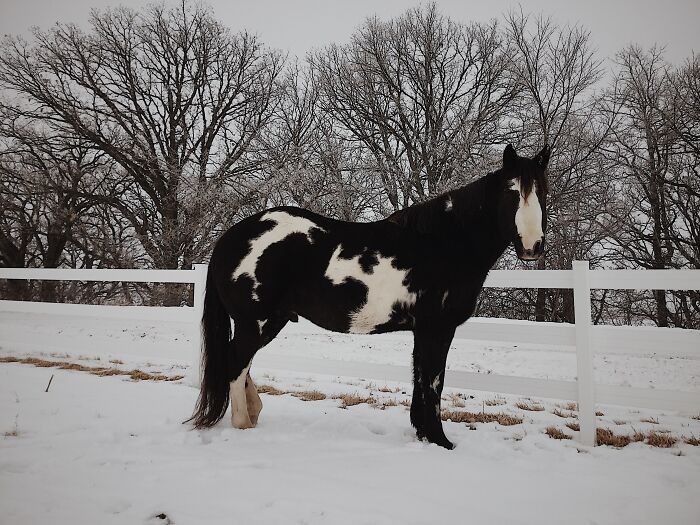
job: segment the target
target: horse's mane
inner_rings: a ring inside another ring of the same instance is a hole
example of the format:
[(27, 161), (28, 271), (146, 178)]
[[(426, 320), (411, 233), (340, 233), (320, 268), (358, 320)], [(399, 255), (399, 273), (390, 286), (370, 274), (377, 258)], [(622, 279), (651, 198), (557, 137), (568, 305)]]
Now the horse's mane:
[[(397, 211), (390, 215), (387, 220), (403, 227), (412, 229), (421, 233), (428, 233), (435, 230), (441, 226), (445, 226), (449, 223), (453, 224), (457, 223), (464, 224), (480, 210), (486, 202), (489, 183), (494, 177), (495, 173), (490, 173), (460, 188), (446, 192), (428, 200)], [(448, 203), (451, 209), (447, 211)]]

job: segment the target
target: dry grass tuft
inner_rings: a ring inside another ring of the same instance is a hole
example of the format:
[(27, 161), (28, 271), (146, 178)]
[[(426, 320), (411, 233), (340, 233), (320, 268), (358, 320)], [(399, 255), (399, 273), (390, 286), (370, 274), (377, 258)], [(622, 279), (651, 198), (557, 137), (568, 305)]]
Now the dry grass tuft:
[(3, 433), (3, 437), (18, 437), (19, 435), (19, 433), (17, 429), (13, 429), (15, 430), (5, 432)]
[(263, 384), (257, 384), (257, 389), (258, 393), (266, 394), (271, 395), (276, 395), (274, 396), (286, 394), (287, 392), (280, 390), (275, 387), (271, 385)]
[(85, 372), (98, 376), (112, 376), (119, 375), (128, 376), (134, 380), (167, 381), (176, 381), (181, 379), (185, 376), (179, 375), (169, 376), (162, 374), (154, 374), (135, 369), (128, 371), (114, 368), (98, 367), (92, 367), (69, 362), (57, 361), (51, 361), (35, 358), (26, 358), (0, 357), (0, 363), (22, 363), (44, 368), (53, 367), (65, 370), (71, 370)]
[(623, 425), (627, 424), (627, 421), (623, 420), (615, 419), (613, 421), (614, 424), (619, 425)]
[(556, 427), (550, 426), (545, 429), (545, 434), (554, 439), (571, 439), (571, 437)]
[(565, 409), (569, 411), (577, 411), (578, 409), (577, 403), (573, 402), (569, 402), (565, 404), (557, 404), (557, 407)]
[(441, 413), (441, 419), (445, 421), (450, 421), (460, 423), (485, 423), (496, 422), (501, 425), (506, 426), (516, 425), (522, 423), (522, 418), (501, 412), (497, 413), (487, 413), (483, 412), (479, 413), (475, 413), (466, 411), (459, 411), (443, 410)]
[(578, 422), (567, 422), (566, 425), (569, 428), (574, 431), (580, 431), (580, 427)]
[(515, 404), (516, 407), (523, 410), (534, 411), (543, 411), (545, 410), (543, 406), (537, 403), (533, 402), (527, 402), (521, 401)]
[(659, 424), (659, 422), (658, 418), (654, 419), (656, 418), (647, 417), (649, 418), (644, 418), (640, 420), (641, 422), (655, 424)]
[(617, 448), (621, 448), (626, 446), (633, 442), (644, 441), (645, 435), (640, 432), (636, 432), (632, 435), (618, 435), (608, 428), (597, 428), (596, 444), (601, 445), (609, 445)]
[(494, 399), (489, 399), (484, 401), (485, 405), (488, 406), (498, 406), (506, 404), (506, 400), (502, 398), (492, 398)]
[(411, 405), (411, 400), (407, 399), (404, 399), (400, 401), (399, 404), (405, 407), (410, 407)]
[(318, 390), (312, 390), (308, 391), (304, 391), (292, 392), (292, 396), (296, 397), (305, 401), (318, 401), (326, 399), (326, 395)]
[(596, 411), (595, 414), (596, 416), (600, 416), (598, 417), (604, 416), (604, 413), (600, 411)]
[(664, 448), (669, 448), (673, 446), (677, 443), (678, 439), (670, 434), (668, 433), (660, 433), (655, 431), (651, 431), (647, 436), (646, 442), (650, 445), (655, 447)]
[(340, 407), (344, 409), (353, 406), (364, 403), (371, 405), (373, 405), (377, 402), (374, 397), (370, 396), (363, 397), (356, 394), (342, 394), (344, 395), (333, 396), (333, 399), (340, 399), (342, 403)]
[(559, 408), (555, 408), (552, 412), (553, 414), (558, 416), (559, 417), (567, 419), (572, 418), (577, 418), (577, 415), (572, 412), (566, 412), (562, 410)]
[(386, 386), (376, 389), (380, 392), (385, 393), (397, 393), (401, 390), (397, 387), (392, 389), (385, 385)]
[(696, 438), (693, 434), (691, 437), (683, 437), (683, 442), (689, 445), (696, 446), (700, 446), (700, 439)]

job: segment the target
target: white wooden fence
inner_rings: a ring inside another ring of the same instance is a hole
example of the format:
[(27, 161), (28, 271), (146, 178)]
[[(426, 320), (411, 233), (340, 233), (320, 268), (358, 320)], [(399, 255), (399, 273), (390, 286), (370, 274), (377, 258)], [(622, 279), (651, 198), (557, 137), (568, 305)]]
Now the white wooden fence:
[[(594, 384), (592, 354), (608, 352), (681, 357), (697, 357), (700, 350), (700, 331), (649, 327), (591, 326), (591, 289), (637, 289), (700, 290), (700, 270), (589, 270), (588, 261), (575, 261), (572, 270), (554, 270), (532, 271), (525, 270), (491, 271), (485, 283), (486, 287), (543, 288), (574, 289), (575, 324), (500, 322), (496, 319), (472, 319), (457, 329), (457, 337), (478, 340), (489, 340), (553, 345), (577, 353), (577, 381), (564, 381), (450, 371), (446, 374), (446, 384), (453, 387), (577, 401), (579, 406), (580, 442), (593, 446), (596, 432), (595, 404), (612, 404), (645, 408), (666, 409), (697, 413), (700, 409), (700, 393), (694, 392), (669, 391)], [(137, 270), (99, 269), (93, 270), (0, 268), (0, 279), (7, 279), (190, 283), (194, 285), (194, 307), (171, 308), (166, 315), (168, 320), (190, 321), (198, 326), (202, 314), (207, 265), (195, 265), (194, 270)], [(33, 303), (17, 301), (0, 301), (0, 310), (73, 314), (88, 313), (92, 315), (97, 307), (103, 316), (116, 317), (163, 318), (162, 310), (156, 315), (149, 315), (149, 307), (121, 307)], [(201, 335), (196, 329), (196, 344), (192, 347), (193, 378), (199, 378)], [(389, 366), (375, 366), (385, 379), (404, 377)], [(338, 370), (352, 376), (353, 364), (340, 362)]]

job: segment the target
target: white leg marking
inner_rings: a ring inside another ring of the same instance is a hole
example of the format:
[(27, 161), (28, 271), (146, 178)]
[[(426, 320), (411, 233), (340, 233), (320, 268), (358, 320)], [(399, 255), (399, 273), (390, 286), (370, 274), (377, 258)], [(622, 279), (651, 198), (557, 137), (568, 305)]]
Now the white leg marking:
[(257, 301), (257, 296), (256, 289), (259, 284), (257, 280), (256, 273), (257, 264), (260, 257), (268, 247), (275, 243), (283, 240), (290, 235), (296, 233), (303, 233), (309, 238), (310, 231), (315, 228), (320, 230), (325, 231), (315, 223), (305, 218), (296, 216), (280, 211), (275, 211), (264, 214), (260, 219), (262, 221), (274, 221), (276, 224), (269, 230), (265, 232), (258, 237), (250, 241), (250, 250), (246, 255), (239, 263), (232, 275), (233, 282), (244, 274), (253, 280), (253, 298)]
[(247, 404), (247, 409), (252, 425), (257, 426), (259, 415), (262, 409), (263, 405), (257, 390), (257, 388), (249, 373), (247, 376), (245, 391)]
[(522, 239), (523, 248), (528, 249), (532, 249), (537, 241), (541, 240), (543, 236), (542, 225), (542, 212), (536, 192), (536, 183), (527, 199), (524, 198), (522, 189), (520, 185), (519, 179), (514, 179), (511, 185), (511, 187), (519, 192), (520, 197), (519, 204), (515, 217), (515, 221), (518, 233)]
[(250, 364), (243, 369), (240, 376), (230, 383), (230, 393), (232, 413), (231, 419), (232, 425), (236, 428), (243, 429), (252, 428), (253, 426), (248, 413), (246, 397), (246, 379)]
[(378, 325), (388, 322), (391, 318), (393, 308), (396, 303), (409, 305), (416, 302), (416, 294), (409, 291), (404, 282), (409, 271), (396, 268), (393, 264), (393, 259), (377, 256), (378, 262), (372, 269), (372, 273), (365, 273), (359, 263), (360, 255), (348, 259), (339, 257), (342, 247), (339, 245), (331, 257), (325, 274), (334, 284), (340, 285), (350, 278), (364, 283), (368, 290), (365, 304), (353, 313), (350, 331), (357, 333), (369, 333)]
[(438, 393), (438, 388), (440, 384), (440, 374), (438, 374), (434, 379), (431, 385), (432, 390), (436, 393)]

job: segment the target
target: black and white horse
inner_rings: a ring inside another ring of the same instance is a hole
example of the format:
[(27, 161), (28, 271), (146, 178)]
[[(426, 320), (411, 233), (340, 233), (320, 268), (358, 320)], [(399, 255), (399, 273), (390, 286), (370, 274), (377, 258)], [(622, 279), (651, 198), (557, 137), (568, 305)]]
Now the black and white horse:
[[(240, 429), (256, 426), (262, 404), (249, 373), (254, 354), (276, 337), (285, 324), (301, 316), (325, 329), (347, 333), (379, 333), (409, 329), (414, 335), (413, 362), (414, 386), (410, 417), (419, 437), (447, 448), (454, 447), (443, 432), (440, 416), (440, 405), (447, 355), (456, 327), (470, 318), (488, 271), (512, 241), (521, 260), (536, 260), (543, 251), (547, 186), (545, 172), (550, 150), (546, 147), (532, 159), (519, 157), (511, 145), (505, 147), (502, 168), (458, 189), (397, 212), (383, 220), (369, 223), (340, 222), (296, 207), (277, 207), (244, 219), (224, 233), (215, 246), (209, 264), (203, 320), (203, 378), (197, 408), (191, 419), (196, 427), (208, 427), (217, 423), (224, 415), (231, 400), (233, 426)], [(232, 337), (230, 318), (235, 322)]]

